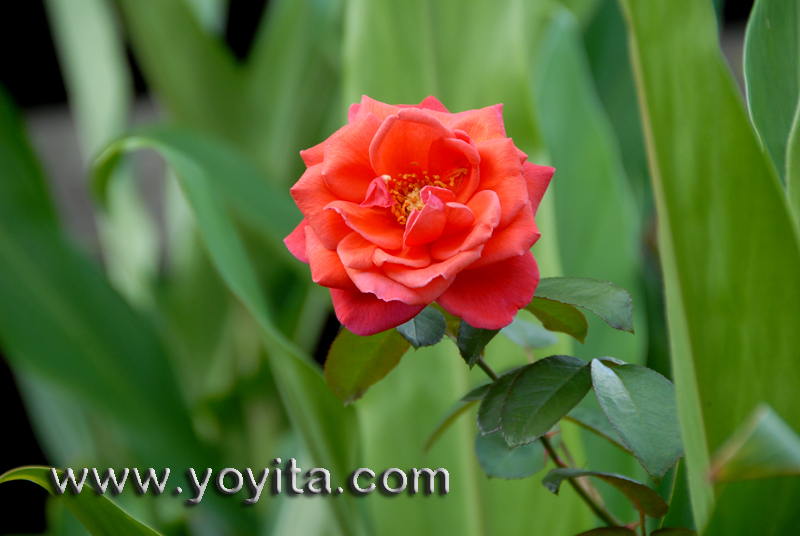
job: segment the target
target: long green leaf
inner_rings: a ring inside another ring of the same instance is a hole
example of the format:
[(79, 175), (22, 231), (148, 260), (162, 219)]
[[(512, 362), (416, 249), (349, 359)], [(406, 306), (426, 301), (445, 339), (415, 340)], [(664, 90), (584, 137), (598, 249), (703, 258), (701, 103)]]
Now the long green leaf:
[[(800, 410), (795, 402), (800, 366), (796, 357), (800, 342), (798, 326), (800, 295), (800, 259), (795, 228), (775, 169), (761, 152), (732, 77), (719, 50), (716, 22), (711, 4), (689, 0), (621, 0), (627, 22), (659, 222), (659, 248), (665, 283), (673, 369), (694, 513), (699, 532), (705, 530), (715, 506), (715, 494), (707, 478), (710, 453), (726, 439), (759, 401), (766, 400), (795, 428), (800, 428)], [(762, 532), (767, 525), (778, 531), (791, 517), (778, 494), (798, 495), (800, 483), (790, 482), (782, 489), (762, 483), (745, 486), (729, 486), (719, 500), (715, 517), (742, 532)], [(726, 530), (721, 525), (708, 529), (710, 534), (723, 534)]]
[[(27, 480), (35, 483), (42, 487), (64, 504), (89, 532), (93, 536), (158, 536), (159, 533), (146, 526), (132, 517), (106, 497), (89, 489), (85, 489), (79, 494), (74, 494), (69, 489), (63, 494), (57, 494), (50, 472), (50, 468), (29, 466), (13, 469), (0, 476), (0, 484), (16, 480)], [(63, 471), (59, 471), (59, 478), (65, 478)]]

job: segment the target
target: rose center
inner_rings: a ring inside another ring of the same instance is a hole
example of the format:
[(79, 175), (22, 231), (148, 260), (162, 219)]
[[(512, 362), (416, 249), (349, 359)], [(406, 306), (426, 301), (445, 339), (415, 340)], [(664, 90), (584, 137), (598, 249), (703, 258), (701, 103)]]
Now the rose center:
[[(421, 197), (421, 191), (426, 186), (434, 186), (453, 190), (457, 189), (467, 172), (466, 168), (457, 168), (443, 177), (437, 174), (430, 174), (426, 171), (412, 173), (398, 174), (396, 178), (389, 175), (383, 175), (388, 190), (395, 202), (391, 209), (399, 224), (405, 225), (412, 211), (423, 209), (425, 205)], [(417, 166), (415, 162), (411, 164)]]

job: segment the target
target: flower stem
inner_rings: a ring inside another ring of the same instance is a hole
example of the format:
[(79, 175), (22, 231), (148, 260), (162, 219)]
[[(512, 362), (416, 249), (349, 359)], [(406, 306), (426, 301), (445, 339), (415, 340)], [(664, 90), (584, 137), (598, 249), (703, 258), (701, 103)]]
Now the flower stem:
[[(584, 487), (573, 478), (569, 478), (568, 481), (575, 491), (594, 513), (609, 526), (622, 526), (622, 523), (616, 519), (614, 515), (591, 497)], [(546, 436), (542, 436), (538, 439), (542, 444), (552, 459), (556, 466), (560, 468), (568, 468), (567, 464), (560, 458), (549, 440)], [(481, 355), (476, 364), (494, 381), (498, 380), (498, 376), (485, 361)]]

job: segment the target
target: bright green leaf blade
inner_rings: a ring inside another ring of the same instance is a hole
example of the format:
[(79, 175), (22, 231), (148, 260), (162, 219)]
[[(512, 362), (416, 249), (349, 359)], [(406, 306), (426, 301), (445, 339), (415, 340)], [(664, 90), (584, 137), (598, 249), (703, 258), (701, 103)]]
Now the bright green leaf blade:
[(397, 330), (390, 330), (367, 337), (355, 335), (345, 328), (339, 334), (330, 348), (325, 364), (325, 379), (328, 386), (345, 405), (361, 398), (368, 388), (385, 377), (399, 362), (411, 345)]
[(550, 471), (543, 481), (544, 486), (552, 492), (557, 494), (561, 484), (565, 479), (586, 476), (590, 476), (598, 478), (613, 486), (624, 494), (633, 503), (636, 508), (651, 517), (656, 518), (664, 516), (668, 510), (668, 505), (654, 490), (625, 476), (578, 469), (571, 469), (559, 468)]
[(786, 167), (786, 178), (787, 196), (795, 218), (800, 225), (800, 106), (799, 104), (795, 114), (787, 144)]
[(444, 337), (446, 329), (446, 322), (445, 318), (439, 311), (434, 308), (429, 306), (424, 309), (415, 317), (409, 321), (397, 327), (397, 330), (410, 344), (416, 348), (435, 345)]
[(525, 308), (539, 319), (547, 330), (565, 333), (571, 336), (582, 343), (584, 342), (588, 331), (588, 325), (585, 317), (582, 312), (572, 305), (535, 297)]
[[(502, 405), (500, 413), (500, 425), (503, 436), (510, 448), (531, 443), (549, 431), (565, 415), (581, 401), (591, 388), (591, 376), (588, 363), (570, 356), (551, 356), (522, 368), (511, 385)], [(489, 393), (484, 400), (488, 400)]]
[[(800, 428), (800, 408), (795, 401), (800, 378), (798, 318), (800, 258), (796, 232), (778, 176), (761, 150), (746, 114), (740, 94), (720, 52), (718, 30), (711, 4), (689, 0), (620, 0), (626, 15), (658, 216), (658, 246), (664, 277), (672, 364), (697, 532), (705, 531), (717, 499), (708, 479), (709, 453), (719, 447), (760, 400), (770, 403), (794, 429)], [(720, 519), (744, 532), (762, 532), (766, 526), (778, 528), (792, 522), (790, 509), (783, 507), (778, 487), (762, 483), (745, 486), (727, 486), (716, 507)], [(789, 482), (782, 493), (800, 494), (800, 482)], [(722, 524), (708, 534), (725, 534)]]
[(663, 528), (652, 532), (650, 536), (697, 536), (697, 532), (689, 529), (683, 528)]
[(481, 467), (488, 477), (499, 478), (510, 480), (526, 478), (535, 474), (542, 470), (545, 465), (545, 451), (543, 445), (538, 441), (512, 449), (511, 450), (498, 432), (489, 435), (477, 434), (475, 442), (475, 453)]
[(478, 411), (477, 420), (478, 427), (483, 434), (489, 434), (498, 431), (500, 427), (501, 409), (504, 402), (509, 393), (512, 386), (516, 379), (525, 368), (524, 366), (513, 370), (503, 375), (497, 380), (491, 384), (483, 397), (481, 404)]
[(542, 279), (536, 290), (535, 296), (541, 298), (577, 306), (587, 309), (604, 319), (610, 326), (616, 329), (633, 333), (633, 306), (631, 298), (627, 291), (609, 282), (599, 281), (587, 278), (560, 277)]
[(712, 459), (711, 477), (714, 482), (728, 482), (741, 480), (770, 478), (780, 476), (800, 474), (800, 437), (768, 404), (760, 404), (725, 443), (717, 450)]
[[(16, 480), (27, 480), (35, 483), (44, 488), (66, 506), (70, 511), (93, 536), (156, 536), (160, 534), (146, 526), (132, 517), (106, 497), (92, 490), (86, 488), (79, 494), (73, 494), (71, 488), (61, 495), (56, 493), (49, 467), (39, 467), (30, 466), (13, 469), (0, 476), (0, 484)], [(64, 478), (64, 472), (59, 470), (59, 478)]]
[(615, 446), (629, 454), (631, 453), (627, 446), (620, 440), (619, 436), (602, 412), (592, 408), (578, 406), (568, 413), (564, 418), (571, 421), (605, 439)]
[(674, 478), (668, 498), (670, 509), (668, 513), (661, 521), (661, 527), (685, 527), (694, 529), (695, 525), (690, 496), (689, 495), (689, 484), (687, 476), (686, 459), (680, 459), (676, 467)]
[(674, 388), (671, 382), (656, 372), (638, 365), (625, 365), (608, 367), (598, 360), (593, 360), (591, 366), (592, 383), (602, 410), (622, 440), (652, 477), (659, 481), (683, 454)]
[(459, 327), (457, 342), (458, 349), (462, 357), (471, 368), (475, 365), (480, 357), (481, 357), (486, 346), (497, 334), (501, 330), (491, 330), (472, 327), (466, 321), (462, 320)]
[(622, 527), (601, 527), (580, 533), (580, 534), (576, 536), (636, 536), (636, 534), (633, 530)]
[(504, 335), (520, 346), (529, 349), (538, 349), (547, 348), (558, 343), (558, 337), (553, 333), (541, 327), (517, 317), (511, 324), (501, 329), (500, 333)]
[(750, 13), (745, 36), (743, 63), (747, 100), (752, 120), (768, 153), (780, 175), (784, 175), (786, 171), (786, 147), (800, 95), (800, 9), (796, 2), (784, 0), (756, 0)]
[(440, 437), (452, 426), (460, 416), (466, 413), (476, 405), (479, 399), (466, 401), (468, 400), (462, 400), (457, 402), (453, 408), (444, 416), (431, 433), (423, 448), (423, 452), (427, 454)]

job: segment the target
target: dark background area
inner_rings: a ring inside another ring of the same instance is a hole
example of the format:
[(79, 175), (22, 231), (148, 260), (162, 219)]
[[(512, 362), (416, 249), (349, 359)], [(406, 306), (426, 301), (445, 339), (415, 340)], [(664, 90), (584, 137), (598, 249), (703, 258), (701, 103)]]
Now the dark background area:
[[(21, 2), (3, 2), (0, 7), (0, 83), (20, 106), (26, 109), (66, 103), (66, 95), (42, 0), (26, 0)], [(12, 468), (23, 465), (42, 465), (48, 462), (37, 441), (27, 417), (11, 371), (0, 354), (0, 405), (3, 417), (0, 444), (0, 474)], [(27, 482), (0, 485), (0, 534), (40, 533), (46, 529), (44, 506), (47, 493), (37, 485)], [(240, 59), (246, 57), (268, 0), (231, 0), (225, 34), (226, 41), (235, 55)], [(724, 16), (726, 24), (745, 24), (753, 0), (730, 0), (725, 3)], [(137, 66), (129, 54), (134, 74), (137, 95), (145, 95), (148, 90)], [(326, 326), (326, 335), (336, 334), (336, 322)]]

